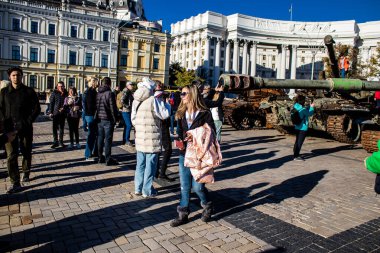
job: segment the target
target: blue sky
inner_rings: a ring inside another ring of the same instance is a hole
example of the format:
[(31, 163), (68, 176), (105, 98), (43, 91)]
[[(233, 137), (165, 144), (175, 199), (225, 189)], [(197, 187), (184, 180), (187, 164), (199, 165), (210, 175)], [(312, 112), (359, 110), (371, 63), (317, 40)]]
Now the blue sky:
[(293, 7), (293, 21), (326, 21), (349, 20), (354, 20), (361, 22), (380, 20), (380, 0), (317, 0), (315, 1), (309, 0), (217, 0), (143, 0), (146, 15), (149, 20), (163, 20), (163, 30), (170, 30), (170, 24), (207, 11), (208, 10), (228, 15), (238, 13), (264, 18), (283, 20), (290, 20), (290, 15), (289, 10), (292, 3)]

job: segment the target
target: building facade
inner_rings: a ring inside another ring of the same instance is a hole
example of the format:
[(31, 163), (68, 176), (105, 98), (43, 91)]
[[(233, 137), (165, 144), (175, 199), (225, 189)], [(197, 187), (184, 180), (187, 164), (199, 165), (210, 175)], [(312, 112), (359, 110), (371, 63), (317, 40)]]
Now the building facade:
[(232, 73), (247, 74), (269, 78), (314, 79), (318, 78), (318, 72), (324, 68), (322, 58), (327, 56), (322, 39), (330, 33), (337, 43), (359, 47), (361, 61), (367, 61), (374, 54), (380, 40), (380, 21), (361, 23), (357, 23), (353, 20), (332, 22), (296, 22), (265, 19), (239, 14), (225, 16), (220, 13), (208, 12), (183, 20), (171, 25), (171, 33), (173, 37), (170, 63), (177, 62), (187, 69), (194, 69), (211, 84), (215, 85), (221, 73)]
[(170, 54), (171, 38), (170, 34), (160, 32), (161, 28), (157, 29), (150, 29), (143, 23), (139, 23), (127, 28), (122, 28), (121, 33), (119, 67), (119, 82), (121, 87), (123, 87), (127, 81), (138, 82), (144, 77), (149, 77), (153, 80), (159, 81), (165, 84), (168, 84), (169, 74), (169, 64)]
[[(0, 0), (0, 79), (8, 79), (6, 71), (11, 66), (21, 66), (24, 71), (24, 83), (34, 88), (38, 91), (44, 91), (53, 89), (58, 81), (63, 81), (67, 87), (74, 86), (83, 91), (86, 85), (87, 76), (96, 76), (101, 78), (107, 76), (111, 77), (113, 87), (118, 84), (117, 79), (128, 80), (129, 76), (118, 76), (117, 66), (119, 59), (118, 43), (120, 34), (120, 24), (124, 21), (138, 20), (142, 23), (146, 18), (141, 0), (123, 0), (119, 1), (97, 0), (82, 1), (78, 0), (53, 0), (37, 1), (15, 0)], [(149, 37), (135, 29), (139, 37)], [(150, 40), (160, 42), (155, 33)], [(160, 71), (165, 66), (160, 58)], [(136, 36), (130, 35), (127, 36), (133, 41)], [(154, 70), (152, 74), (157, 74)]]

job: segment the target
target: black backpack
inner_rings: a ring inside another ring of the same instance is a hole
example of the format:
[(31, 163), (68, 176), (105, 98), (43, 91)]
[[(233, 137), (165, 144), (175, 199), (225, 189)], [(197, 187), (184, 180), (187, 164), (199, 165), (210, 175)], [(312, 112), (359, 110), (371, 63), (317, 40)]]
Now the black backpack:
[(292, 123), (294, 124), (292, 125), (298, 125), (302, 123), (302, 118), (301, 118), (298, 110), (297, 110), (293, 107), (290, 113)]

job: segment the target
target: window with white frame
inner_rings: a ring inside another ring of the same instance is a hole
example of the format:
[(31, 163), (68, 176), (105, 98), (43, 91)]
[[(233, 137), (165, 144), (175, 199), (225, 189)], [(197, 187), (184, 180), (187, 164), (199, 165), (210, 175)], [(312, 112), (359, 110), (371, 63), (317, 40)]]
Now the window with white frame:
[(30, 30), (31, 33), (38, 33), (38, 29), (39, 23), (36, 21), (31, 21), (31, 25)]
[(37, 86), (37, 76), (35, 75), (30, 75), (29, 78), (29, 86), (32, 88), (36, 88)]
[(85, 62), (85, 66), (92, 66), (93, 64), (93, 54), (91, 53), (86, 53)]
[(54, 77), (52, 76), (48, 76), (47, 79), (47, 89), (48, 89), (52, 90), (54, 87)]
[(94, 38), (94, 29), (92, 28), (88, 28), (87, 31), (87, 39), (89, 40), (93, 40)]
[(153, 68), (154, 70), (158, 70), (159, 68), (159, 59), (158, 58), (154, 58), (153, 64)]
[(34, 48), (32, 46), (30, 49), (30, 61), (33, 62), (38, 62), (38, 48)]
[(48, 48), (48, 52), (47, 63), (55, 63), (55, 50), (49, 49)]
[(103, 31), (103, 41), (104, 41), (108, 42), (109, 40), (109, 31)]
[(48, 27), (48, 35), (53, 35), (54, 36), (55, 35), (56, 25), (51, 23), (50, 23)]
[(75, 78), (68, 78), (68, 86), (71, 87), (75, 87)]
[(12, 48), (12, 60), (21, 60), (20, 50), (20, 46), (16, 45), (13, 45)]
[(21, 20), (18, 18), (13, 18), (12, 21), (12, 30), (15, 31), (20, 31), (21, 29)]
[(101, 57), (101, 67), (104, 68), (108, 67), (108, 55), (106, 54), (102, 54)]
[(78, 26), (74, 25), (72, 25), (70, 31), (70, 36), (73, 38), (77, 38), (78, 36)]
[(77, 52), (75, 51), (69, 51), (69, 65), (76, 65), (77, 63)]

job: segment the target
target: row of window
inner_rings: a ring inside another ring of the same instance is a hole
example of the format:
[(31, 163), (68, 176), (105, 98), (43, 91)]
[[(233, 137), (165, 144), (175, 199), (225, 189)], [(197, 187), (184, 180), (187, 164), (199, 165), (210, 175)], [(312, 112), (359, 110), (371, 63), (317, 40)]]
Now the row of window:
[[(12, 30), (17, 32), (21, 31), (21, 20), (17, 18), (13, 18), (12, 21)], [(30, 32), (33, 33), (39, 33), (39, 22), (35, 21), (31, 21), (30, 26)], [(78, 26), (76, 25), (71, 25), (70, 30), (70, 37), (75, 38), (79, 37), (78, 36)], [(48, 35), (56, 35), (56, 24), (50, 24), (52, 23), (48, 24)], [(95, 32), (94, 28), (87, 28), (87, 40), (94, 40), (94, 32)], [(103, 36), (102, 40), (108, 42), (109, 40), (109, 31), (103, 31)]]
[[(12, 60), (21, 60), (20, 50), (20, 46), (12, 46)], [(38, 48), (35, 48), (31, 47), (30, 50), (30, 61), (33, 62), (38, 62)], [(75, 51), (69, 51), (69, 65), (77, 65), (77, 52)], [(56, 51), (52, 49), (48, 49), (47, 58), (47, 63), (55, 63), (55, 61)], [(85, 56), (85, 66), (93, 66), (93, 53), (86, 53)], [(102, 54), (101, 57), (101, 67), (104, 68), (108, 67), (108, 55), (106, 54)], [(120, 66), (127, 66), (127, 55), (121, 55), (120, 60)], [(155, 58), (154, 57), (153, 64), (153, 69), (158, 69), (159, 67), (159, 59)]]

